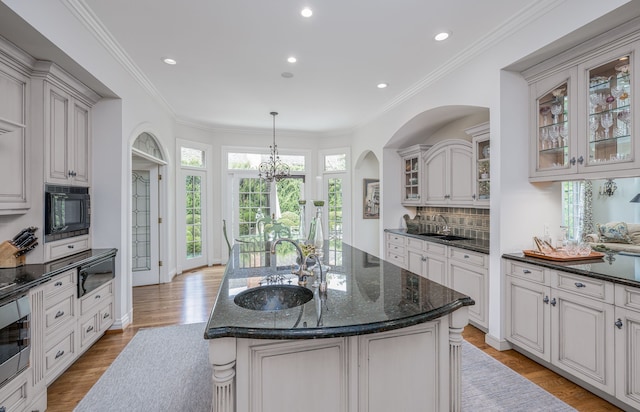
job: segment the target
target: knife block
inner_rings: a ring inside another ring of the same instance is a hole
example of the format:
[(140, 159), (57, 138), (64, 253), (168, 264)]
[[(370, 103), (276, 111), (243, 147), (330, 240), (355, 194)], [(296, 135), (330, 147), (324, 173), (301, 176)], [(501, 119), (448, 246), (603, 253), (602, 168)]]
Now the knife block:
[(24, 255), (16, 258), (14, 255), (20, 250), (7, 241), (5, 241), (0, 244), (0, 268), (12, 268), (25, 265), (26, 260), (26, 256)]

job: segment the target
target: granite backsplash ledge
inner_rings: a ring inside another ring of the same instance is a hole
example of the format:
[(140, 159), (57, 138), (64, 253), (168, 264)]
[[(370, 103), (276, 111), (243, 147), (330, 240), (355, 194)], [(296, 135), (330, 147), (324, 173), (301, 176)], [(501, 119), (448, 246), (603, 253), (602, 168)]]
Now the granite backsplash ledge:
[(447, 223), (451, 230), (451, 234), (472, 238), (484, 240), (490, 240), (490, 209), (485, 209), (450, 207), (416, 207), (416, 217), (407, 222), (407, 228), (409, 232), (423, 233), (426, 232), (436, 232), (436, 227), (441, 227), (443, 223), (441, 218), (435, 219), (436, 216), (441, 215), (446, 219)]

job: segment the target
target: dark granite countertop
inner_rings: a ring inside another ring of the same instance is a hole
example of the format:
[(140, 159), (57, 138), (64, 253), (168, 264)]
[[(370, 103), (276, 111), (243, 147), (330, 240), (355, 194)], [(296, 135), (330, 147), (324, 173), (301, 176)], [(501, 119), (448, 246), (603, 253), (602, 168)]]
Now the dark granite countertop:
[(74, 267), (82, 265), (103, 257), (114, 255), (117, 253), (117, 249), (93, 249), (75, 254), (71, 256), (46, 263), (40, 264), (29, 264), (14, 268), (0, 268), (0, 305), (17, 295), (23, 294), (27, 292), (32, 288), (49, 281), (54, 276)]
[(581, 275), (636, 287), (640, 287), (640, 256), (636, 256), (614, 253), (607, 254), (602, 259), (567, 262), (559, 262), (526, 256), (522, 253), (509, 253), (501, 255), (503, 258), (537, 265), (543, 267)]
[[(330, 268), (327, 275), (328, 285), (326, 296), (321, 296), (316, 288), (312, 287), (313, 278), (309, 279), (308, 288), (313, 291), (314, 297), (308, 303), (294, 308), (277, 311), (259, 311), (242, 308), (234, 304), (234, 296), (249, 288), (260, 287), (259, 282), (266, 276), (277, 272), (287, 274), (286, 270), (274, 267), (242, 267), (238, 245), (234, 246), (232, 259), (228, 265), (205, 331), (205, 339), (228, 337), (276, 339), (307, 339), (359, 335), (407, 327), (441, 317), (462, 307), (475, 304), (471, 298), (437, 283), (428, 280), (344, 243), (338, 244), (334, 250), (330, 250), (329, 242), (325, 242), (325, 262)], [(293, 277), (293, 284), (297, 284), (297, 278)]]
[(489, 240), (474, 239), (454, 240), (445, 240), (432, 236), (424, 236), (414, 233), (410, 233), (405, 229), (385, 229), (386, 232), (407, 236), (436, 243), (438, 243), (487, 254), (489, 254), (490, 249)]

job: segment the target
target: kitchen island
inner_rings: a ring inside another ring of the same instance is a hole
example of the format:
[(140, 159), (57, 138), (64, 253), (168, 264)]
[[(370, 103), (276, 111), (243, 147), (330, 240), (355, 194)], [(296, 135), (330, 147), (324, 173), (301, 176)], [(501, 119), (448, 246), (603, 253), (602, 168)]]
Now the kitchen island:
[[(269, 259), (270, 267), (250, 267), (252, 263), (260, 260), (243, 255), (242, 245), (235, 246), (204, 334), (209, 341), (209, 357), (213, 370), (213, 411), (373, 411), (406, 410), (436, 411), (460, 409), (460, 374), (462, 330), (469, 320), (467, 306), (475, 304), (471, 298), (343, 243), (331, 246), (325, 241), (324, 262), (328, 266), (326, 294), (312, 286), (314, 279), (309, 279), (308, 288), (314, 296), (308, 302), (288, 309), (269, 311), (246, 309), (237, 305), (233, 299), (242, 292), (275, 284), (297, 284), (297, 277), (287, 274), (291, 271), (277, 266), (277, 259)], [(284, 275), (277, 280), (266, 277), (277, 273)]]

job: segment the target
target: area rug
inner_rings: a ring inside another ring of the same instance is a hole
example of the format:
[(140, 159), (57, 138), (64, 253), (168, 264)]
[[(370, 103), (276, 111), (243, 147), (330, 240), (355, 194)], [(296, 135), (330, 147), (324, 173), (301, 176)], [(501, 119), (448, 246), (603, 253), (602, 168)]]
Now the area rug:
[[(208, 343), (203, 339), (204, 323), (140, 330), (93, 387), (76, 407), (76, 412), (127, 411), (210, 411), (212, 396), (212, 380), (208, 357)], [(576, 411), (569, 406), (467, 342), (463, 340), (462, 363), (462, 410), (470, 412), (493, 412)]]

